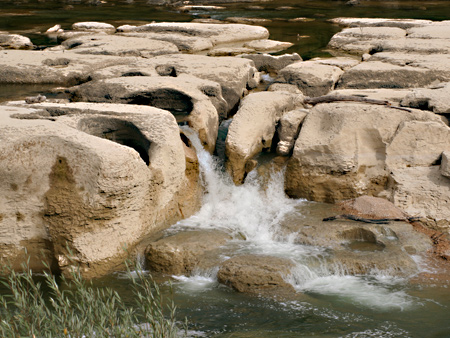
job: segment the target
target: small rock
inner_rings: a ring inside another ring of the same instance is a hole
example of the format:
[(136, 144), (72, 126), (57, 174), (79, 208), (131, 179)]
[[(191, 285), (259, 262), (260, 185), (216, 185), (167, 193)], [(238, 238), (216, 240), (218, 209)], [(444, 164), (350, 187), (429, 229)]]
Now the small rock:
[(45, 102), (47, 98), (43, 95), (39, 94), (37, 96), (33, 96), (27, 97), (25, 98), (25, 102), (28, 104), (33, 104)]

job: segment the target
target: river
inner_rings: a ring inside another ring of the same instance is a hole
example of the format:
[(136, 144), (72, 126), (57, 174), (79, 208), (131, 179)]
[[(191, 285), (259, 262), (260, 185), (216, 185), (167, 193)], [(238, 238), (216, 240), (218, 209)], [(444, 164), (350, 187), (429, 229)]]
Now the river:
[[(171, 231), (202, 228), (219, 228), (236, 233), (242, 233), (247, 240), (224, 249), (224, 258), (229, 250), (259, 254), (265, 253), (290, 258), (296, 263), (298, 270), (289, 280), (297, 292), (292, 298), (262, 297), (240, 294), (218, 283), (215, 277), (217, 270), (200, 271), (192, 277), (172, 276), (173, 297), (178, 309), (178, 318), (187, 317), (192, 336), (205, 337), (398, 337), (450, 337), (450, 295), (448, 281), (433, 277), (434, 271), (421, 263), (420, 257), (415, 257), (421, 271), (431, 274), (430, 279), (419, 279), (415, 276), (395, 277), (384, 271), (354, 276), (326, 265), (327, 251), (320, 247), (295, 244), (290, 237), (280, 233), (280, 225), (288, 223), (305, 223), (328, 213), (331, 206), (300, 200), (287, 199), (283, 191), (283, 174), (273, 174), (268, 182), (261, 183), (261, 178), (254, 171), (243, 186), (234, 187), (213, 158), (198, 148), (207, 193), (201, 210), (195, 216), (175, 224)], [(152, 21), (189, 21), (196, 17), (207, 16), (216, 19), (238, 16), (266, 18), (273, 20), (265, 25), (270, 31), (272, 39), (293, 42), (294, 46), (284, 52), (297, 52), (305, 59), (329, 55), (326, 50), (327, 41), (341, 28), (326, 21), (335, 17), (378, 17), (450, 20), (450, 7), (447, 1), (363, 1), (357, 6), (347, 6), (344, 1), (328, 1), (286, 0), (282, 1), (228, 4), (221, 10), (181, 13), (171, 8), (148, 5), (146, 0), (108, 0), (96, 6), (86, 1), (18, 1), (0, 0), (0, 30), (27, 35), (37, 46), (46, 47), (57, 43), (41, 33), (57, 23), (69, 30), (72, 23), (82, 21), (103, 21), (114, 25), (146, 23)], [(37, 93), (49, 94), (51, 86), (0, 86), (0, 101)], [(127, 298), (128, 281), (119, 273), (95, 281), (97, 285), (114, 287)], [(311, 20), (304, 22), (290, 22), (286, 20), (305, 16)], [(161, 279), (163, 289), (169, 292), (168, 281)], [(256, 5), (264, 6), (264, 10), (247, 8)], [(279, 9), (290, 5), (292, 9)]]

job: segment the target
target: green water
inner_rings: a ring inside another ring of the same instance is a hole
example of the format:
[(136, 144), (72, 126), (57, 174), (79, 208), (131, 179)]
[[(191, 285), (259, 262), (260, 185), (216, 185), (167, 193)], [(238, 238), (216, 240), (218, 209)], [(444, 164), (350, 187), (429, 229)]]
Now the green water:
[[(191, 328), (199, 337), (359, 337), (415, 337), (450, 338), (450, 294), (447, 283), (435, 282), (431, 280), (413, 283), (400, 280), (379, 281), (367, 276), (359, 276), (354, 288), (364, 285), (374, 286), (379, 289), (363, 288), (358, 295), (362, 300), (355, 302), (351, 295), (346, 295), (314, 291), (298, 292), (288, 300), (259, 297), (239, 294), (226, 287), (220, 285), (210, 276), (199, 275), (191, 278), (173, 280), (174, 299), (178, 307), (178, 318), (187, 317)], [(284, 52), (297, 52), (305, 59), (327, 55), (326, 46), (332, 35), (341, 29), (331, 24), (326, 19), (343, 16), (350, 17), (378, 17), (450, 20), (450, 1), (361, 1), (361, 5), (352, 7), (346, 5), (344, 1), (321, 0), (317, 1), (291, 0), (256, 3), (225, 4), (226, 9), (204, 12), (180, 13), (168, 7), (157, 7), (148, 5), (146, 0), (122, 1), (109, 0), (100, 6), (88, 5), (86, 1), (18, 1), (0, 0), (0, 30), (27, 35), (37, 45), (43, 47), (56, 44), (42, 33), (57, 23), (69, 30), (72, 23), (82, 21), (103, 21), (117, 26), (124, 24), (140, 24), (153, 21), (189, 21), (197, 17), (206, 15), (218, 20), (234, 16), (269, 18), (273, 20), (265, 25), (270, 31), (272, 39), (293, 42), (294, 46)], [(19, 98), (29, 94), (50, 93), (50, 86), (0, 86), (0, 101)], [(125, 298), (130, 297), (128, 293), (128, 281), (115, 274), (96, 281), (98, 286), (111, 286), (118, 290)], [(400, 304), (383, 307), (375, 298), (387, 295), (386, 299), (404, 296), (408, 303), (404, 308)], [(304, 16), (315, 20), (307, 22), (290, 22), (286, 20)], [(329, 288), (337, 283), (345, 284), (345, 280), (327, 280)], [(262, 5), (264, 10), (247, 10), (249, 5)], [(168, 293), (167, 283), (164, 278), (160, 280), (164, 290)], [(280, 6), (293, 6), (291, 10), (276, 10)], [(355, 279), (349, 279), (347, 286), (351, 289)], [(379, 305), (373, 306), (364, 303), (364, 298), (369, 303)], [(303, 214), (309, 212), (304, 206)]]

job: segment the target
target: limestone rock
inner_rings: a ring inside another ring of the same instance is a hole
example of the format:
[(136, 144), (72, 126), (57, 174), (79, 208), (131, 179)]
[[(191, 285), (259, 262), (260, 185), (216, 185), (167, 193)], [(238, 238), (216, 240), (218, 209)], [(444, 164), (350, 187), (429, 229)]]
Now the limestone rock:
[[(435, 123), (447, 128), (437, 115), (422, 111), (413, 111), (409, 113), (383, 106), (354, 103), (333, 103), (316, 105), (310, 112), (306, 118), (294, 147), (294, 151), (286, 172), (286, 191), (290, 196), (301, 197), (317, 201), (333, 202), (339, 200), (356, 197), (363, 194), (376, 195), (385, 189), (389, 172), (386, 166), (386, 149), (394, 138), (401, 124), (408, 121), (424, 121), (424, 123)], [(413, 148), (404, 149), (409, 153), (415, 152)], [(433, 147), (433, 141), (430, 141), (429, 147)]]
[[(208, 38), (215, 44), (225, 43), (268, 38), (269, 34), (268, 30), (263, 27), (238, 24), (212, 24), (189, 22), (182, 22), (178, 23), (172, 22), (164, 22), (160, 23), (154, 23), (148, 24), (134, 28), (133, 31), (144, 32), (154, 32), (161, 33), (172, 32), (182, 33), (186, 35)], [(126, 30), (130, 31), (131, 30), (128, 26)]]
[(63, 42), (63, 46), (70, 48), (76, 53), (108, 55), (149, 57), (166, 54), (177, 53), (179, 52), (177, 47), (172, 43), (164, 41), (148, 39), (144, 39), (136, 37), (127, 37), (116, 35), (106, 35), (92, 34), (90, 35), (85, 35), (69, 39)]
[[(108, 274), (122, 264), (128, 253), (124, 251), (124, 244), (131, 252), (142, 237), (198, 210), (200, 200), (198, 174), (190, 175), (187, 171), (184, 146), (175, 120), (170, 113), (156, 108), (130, 105), (103, 105), (84, 103), (61, 105), (46, 102), (33, 105), (34, 109), (17, 107), (10, 105), (0, 107), (0, 168), (2, 180), (0, 184), (1, 228), (2, 257), (19, 261), (24, 248), (31, 247), (37, 255), (42, 248), (64, 274), (74, 264), (79, 264), (85, 277), (95, 277)], [(67, 247), (73, 251), (73, 263), (69, 259)], [(36, 254), (35, 268), (42, 268)]]
[(96, 32), (101, 31), (103, 32), (114, 33), (116, 30), (114, 26), (110, 24), (106, 23), (98, 22), (80, 22), (72, 24), (72, 28), (73, 30), (84, 31), (94, 31)]
[(217, 230), (211, 231), (200, 231), (196, 230), (181, 232), (164, 238), (150, 244), (146, 249), (145, 253), (147, 266), (150, 270), (175, 275), (188, 275), (196, 268), (208, 268), (205, 264), (208, 259), (207, 254), (217, 249), (231, 239), (230, 235)]
[(78, 101), (122, 103), (147, 105), (169, 110), (176, 116), (179, 123), (186, 122), (199, 134), (200, 139), (209, 151), (214, 150), (219, 124), (219, 114), (210, 97), (215, 99), (217, 104), (225, 105), (219, 84), (211, 81), (199, 79), (192, 76), (182, 74), (178, 77), (162, 76), (151, 77), (145, 76), (132, 76), (93, 81), (70, 89), (73, 100)]
[(303, 93), (303, 94), (311, 97), (324, 95), (333, 89), (343, 72), (339, 67), (325, 65), (312, 61), (306, 61), (304, 62), (300, 62), (294, 63), (286, 67), (279, 72), (279, 76), (276, 80), (277, 82), (295, 84)]
[(18, 34), (1, 34), (0, 32), (0, 48), (13, 49), (33, 49), (34, 45), (29, 38)]
[(354, 57), (349, 57), (339, 56), (341, 57), (323, 58), (314, 58), (310, 60), (321, 64), (332, 66), (336, 66), (340, 68), (345, 71), (357, 65), (361, 62), (360, 60)]
[(246, 53), (250, 53), (254, 51), (253, 49), (244, 47), (223, 47), (219, 48), (214, 48), (209, 51), (208, 51), (207, 55), (210, 56), (235, 56)]
[(268, 54), (245, 54), (240, 56), (252, 60), (253, 60), (258, 71), (273, 72), (277, 73), (280, 70), (293, 63), (298, 61), (302, 61), (302, 58), (296, 53), (291, 54), (286, 54), (275, 56)]
[(447, 151), (442, 153), (442, 156), (440, 170), (441, 175), (450, 178), (450, 165), (449, 161), (450, 157), (450, 152)]
[(302, 123), (308, 114), (308, 110), (304, 109), (298, 109), (286, 113), (280, 118), (279, 125), (278, 133), (279, 141), (277, 145), (277, 154), (284, 156), (289, 155), (292, 150), (294, 146), (295, 140), (297, 139), (300, 129)]
[(429, 110), (437, 114), (446, 114), (450, 113), (450, 82), (433, 88), (422, 88), (413, 90), (401, 100), (401, 106), (416, 108), (425, 110)]
[(436, 163), (440, 159), (442, 152), (450, 150), (450, 128), (443, 123), (431, 121), (409, 121), (400, 124), (398, 130), (390, 143), (386, 148), (386, 165), (390, 168), (399, 168), (423, 166), (430, 166)]
[[(327, 95), (357, 96), (370, 99), (388, 101), (394, 105), (401, 105), (400, 102), (403, 102), (405, 97), (406, 97), (411, 93), (411, 89), (397, 89), (376, 88), (372, 89), (340, 89), (332, 91)], [(415, 108), (420, 108), (416, 106)]]
[(364, 195), (354, 199), (341, 201), (337, 203), (338, 207), (343, 214), (349, 214), (365, 218), (376, 219), (381, 219), (386, 218), (397, 219), (406, 218), (407, 216), (404, 211), (395, 206), (392, 202), (387, 201), (386, 199), (370, 196)]
[(260, 52), (276, 52), (287, 49), (293, 45), (293, 43), (287, 42), (276, 41), (267, 39), (264, 39), (260, 40), (254, 40), (244, 43), (244, 47), (252, 48), (253, 49)]
[(224, 20), (227, 22), (241, 24), (260, 25), (266, 24), (272, 21), (269, 19), (263, 18), (259, 18), (239, 17), (228, 17)]
[(243, 255), (234, 257), (224, 262), (220, 268), (218, 274), (218, 278), (219, 282), (229, 286), (240, 292), (258, 293), (283, 289), (290, 291), (294, 291), (293, 286), (284, 280), (290, 273), (294, 265), (291, 261), (287, 259), (269, 256), (247, 255)]
[(336, 23), (343, 26), (354, 27), (396, 27), (400, 28), (405, 29), (413, 27), (419, 27), (428, 25), (432, 23), (432, 20), (405, 19), (399, 19), (377, 18), (335, 18), (330, 20), (331, 22)]
[(282, 115), (286, 112), (294, 109), (296, 105), (301, 105), (301, 98), (298, 98), (296, 103), (296, 96), (292, 94), (284, 92), (260, 92), (250, 94), (244, 98), (240, 105), (239, 109), (230, 125), (226, 141), (226, 153), (228, 158), (227, 167), (232, 177), (233, 181), (237, 184), (242, 183), (246, 175), (246, 165), (248, 161), (261, 152), (264, 148), (270, 149), (272, 145), (272, 139), (275, 132), (276, 124)]

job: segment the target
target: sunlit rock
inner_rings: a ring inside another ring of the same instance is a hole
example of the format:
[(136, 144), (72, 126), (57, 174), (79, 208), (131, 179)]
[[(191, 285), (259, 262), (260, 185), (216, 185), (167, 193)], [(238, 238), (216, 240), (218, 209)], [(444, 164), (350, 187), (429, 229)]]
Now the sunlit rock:
[(29, 38), (18, 34), (1, 34), (0, 32), (0, 48), (13, 49), (33, 49), (34, 45)]

